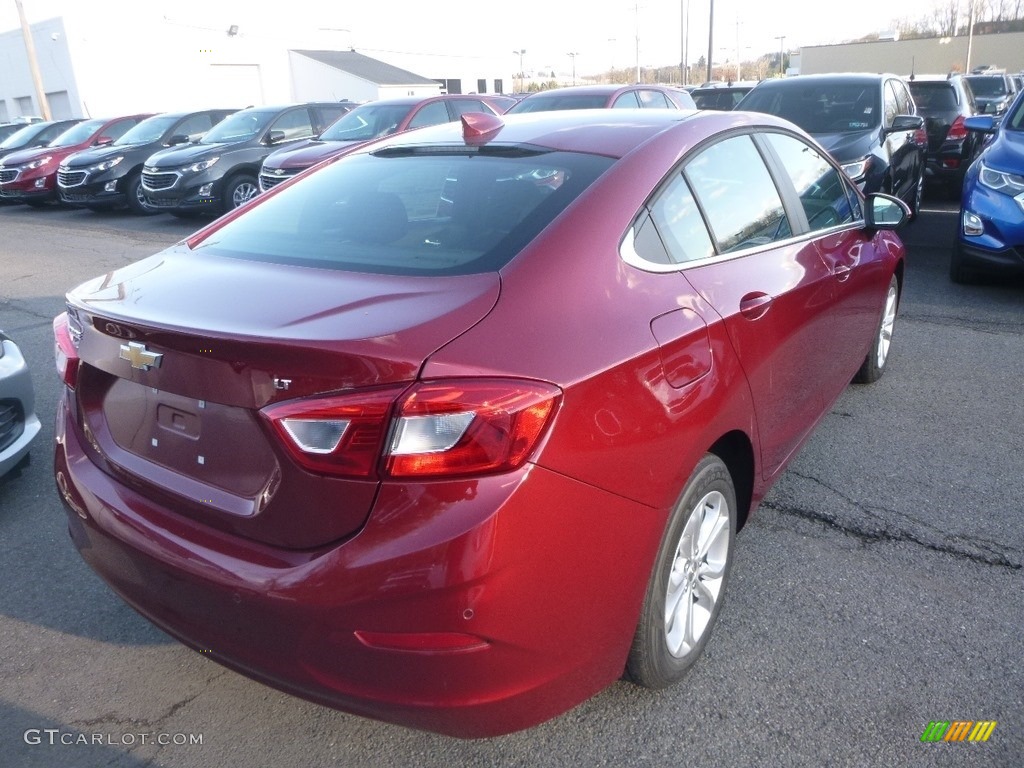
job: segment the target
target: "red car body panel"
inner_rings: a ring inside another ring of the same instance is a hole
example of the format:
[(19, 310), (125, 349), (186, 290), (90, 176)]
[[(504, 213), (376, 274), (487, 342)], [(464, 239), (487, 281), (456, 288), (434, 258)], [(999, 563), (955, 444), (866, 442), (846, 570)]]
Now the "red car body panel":
[[(164, 630), (221, 663), (291, 693), (354, 713), (462, 737), (492, 736), (537, 724), (584, 700), (621, 677), (667, 518), (695, 464), (711, 449), (727, 458), (736, 482), (741, 524), (849, 381), (868, 351), (891, 275), (899, 272), (904, 249), (892, 233), (857, 228), (675, 271), (646, 271), (623, 261), (619, 244), (669, 169), (708, 137), (755, 123), (790, 129), (775, 118), (724, 113), (625, 115), (609, 110), (596, 117), (573, 112), (512, 120), (489, 139), (621, 157), (502, 269), (457, 277), (408, 277), (278, 266), (189, 252), (302, 181), (282, 185), (196, 234), (185, 244), (69, 293), (69, 304), (82, 320), (79, 380), (60, 402), (56, 430), (55, 471), (76, 547), (118, 594)], [(562, 395), (548, 430), (522, 466), (494, 475), (413, 480), (320, 478), (294, 463), (253, 409), (327, 393), (470, 377), (556, 384)], [(459, 141), (458, 126), (442, 126), (384, 140), (376, 146)], [(183, 447), (211, 439), (209, 450), (178, 448), (169, 458), (127, 437), (130, 424)], [(141, 371), (122, 356), (130, 340), (167, 355), (162, 366)], [(132, 408), (150, 410), (119, 422), (118, 414)]]

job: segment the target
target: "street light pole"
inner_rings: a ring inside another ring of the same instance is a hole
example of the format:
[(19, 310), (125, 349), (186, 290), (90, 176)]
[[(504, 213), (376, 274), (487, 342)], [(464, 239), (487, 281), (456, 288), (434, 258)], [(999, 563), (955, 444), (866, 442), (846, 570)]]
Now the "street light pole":
[(785, 35), (774, 37), (780, 41), (780, 77), (785, 77), (784, 56), (784, 41), (787, 37)]
[(521, 49), (512, 51), (513, 55), (518, 55), (519, 59), (519, 71), (518, 76), (520, 82), (518, 92), (522, 92), (523, 88), (524, 73), (523, 70), (523, 56), (526, 52), (526, 49)]
[(575, 87), (576, 83), (576, 70), (575, 59), (579, 52), (570, 52), (567, 54), (572, 60), (572, 83)]
[(706, 67), (706, 81), (711, 81), (712, 77), (713, 42), (714, 6), (714, 0), (710, 0), (709, 17), (709, 28), (708, 51)]

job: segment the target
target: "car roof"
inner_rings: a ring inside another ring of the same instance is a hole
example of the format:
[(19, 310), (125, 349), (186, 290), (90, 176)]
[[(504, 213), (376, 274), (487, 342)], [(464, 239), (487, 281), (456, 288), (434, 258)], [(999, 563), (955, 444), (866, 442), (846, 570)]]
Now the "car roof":
[(390, 136), (363, 146), (360, 152), (371, 152), (386, 148), (410, 148), (441, 145), (492, 144), (498, 146), (530, 146), (558, 151), (576, 151), (618, 158), (623, 157), (644, 142), (681, 123), (694, 122), (695, 134), (704, 135), (731, 127), (754, 126), (774, 126), (805, 134), (799, 128), (782, 119), (762, 113), (735, 113), (681, 110), (625, 109), (588, 109), (542, 112), (488, 117), (489, 123), (500, 127), (485, 136), (476, 138), (464, 138), (462, 121), (426, 127)]
[(800, 75), (792, 77), (770, 79), (762, 81), (757, 85), (758, 89), (769, 87), (790, 87), (789, 84), (794, 84), (822, 82), (839, 83), (845, 82), (859, 84), (879, 83), (885, 79), (903, 79), (896, 75), (889, 73), (861, 73), (848, 72), (844, 73), (825, 73)]

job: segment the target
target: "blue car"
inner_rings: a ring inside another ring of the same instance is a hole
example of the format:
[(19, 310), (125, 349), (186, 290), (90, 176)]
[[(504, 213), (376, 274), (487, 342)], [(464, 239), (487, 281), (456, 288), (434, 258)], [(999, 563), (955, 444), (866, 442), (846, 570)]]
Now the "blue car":
[(1024, 93), (1021, 93), (999, 121), (989, 115), (970, 117), (965, 120), (965, 127), (971, 131), (978, 131), (991, 137), (983, 152), (970, 167), (964, 180), (957, 242), (951, 257), (950, 278), (955, 283), (970, 283), (982, 273), (994, 275), (1024, 274)]

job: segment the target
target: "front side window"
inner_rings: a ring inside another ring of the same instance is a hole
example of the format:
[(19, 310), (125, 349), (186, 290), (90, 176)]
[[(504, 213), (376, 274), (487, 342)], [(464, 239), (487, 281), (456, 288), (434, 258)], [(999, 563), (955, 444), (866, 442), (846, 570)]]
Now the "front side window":
[(424, 105), (412, 118), (409, 123), (409, 128), (414, 128), (441, 124), (449, 122), (451, 118), (449, 114), (447, 105), (442, 101), (436, 101)]
[(68, 129), (53, 140), (49, 145), (51, 147), (58, 147), (71, 146), (85, 142), (97, 131), (104, 125), (104, 121), (99, 119), (94, 119), (79, 123)]
[(792, 231), (777, 189), (760, 154), (750, 136), (742, 135), (721, 141), (701, 152), (684, 166), (684, 174), (695, 197), (704, 211), (719, 251), (724, 253), (762, 245), (789, 237)]
[(278, 131), (283, 133), (282, 141), (290, 141), (312, 137), (315, 133), (308, 110), (304, 108), (289, 111), (276, 120), (271, 126), (271, 131)]
[(856, 218), (848, 187), (843, 176), (815, 149), (802, 141), (787, 135), (770, 133), (765, 136), (779, 158), (799, 197), (811, 230), (822, 230), (853, 222)]
[(142, 121), (126, 132), (113, 143), (118, 146), (144, 144), (155, 142), (172, 126), (176, 118), (164, 116), (156, 116)]
[(395, 148), (350, 156), (307, 175), (303, 180), (252, 206), (248, 211), (195, 244), (196, 251), (256, 261), (383, 274), (426, 275), (458, 275), (497, 270), (511, 259), (614, 162), (610, 158), (578, 153), (457, 147)]
[(203, 136), (199, 143), (204, 145), (218, 143), (234, 143), (248, 140), (260, 134), (276, 113), (272, 111), (243, 110), (226, 118)]

